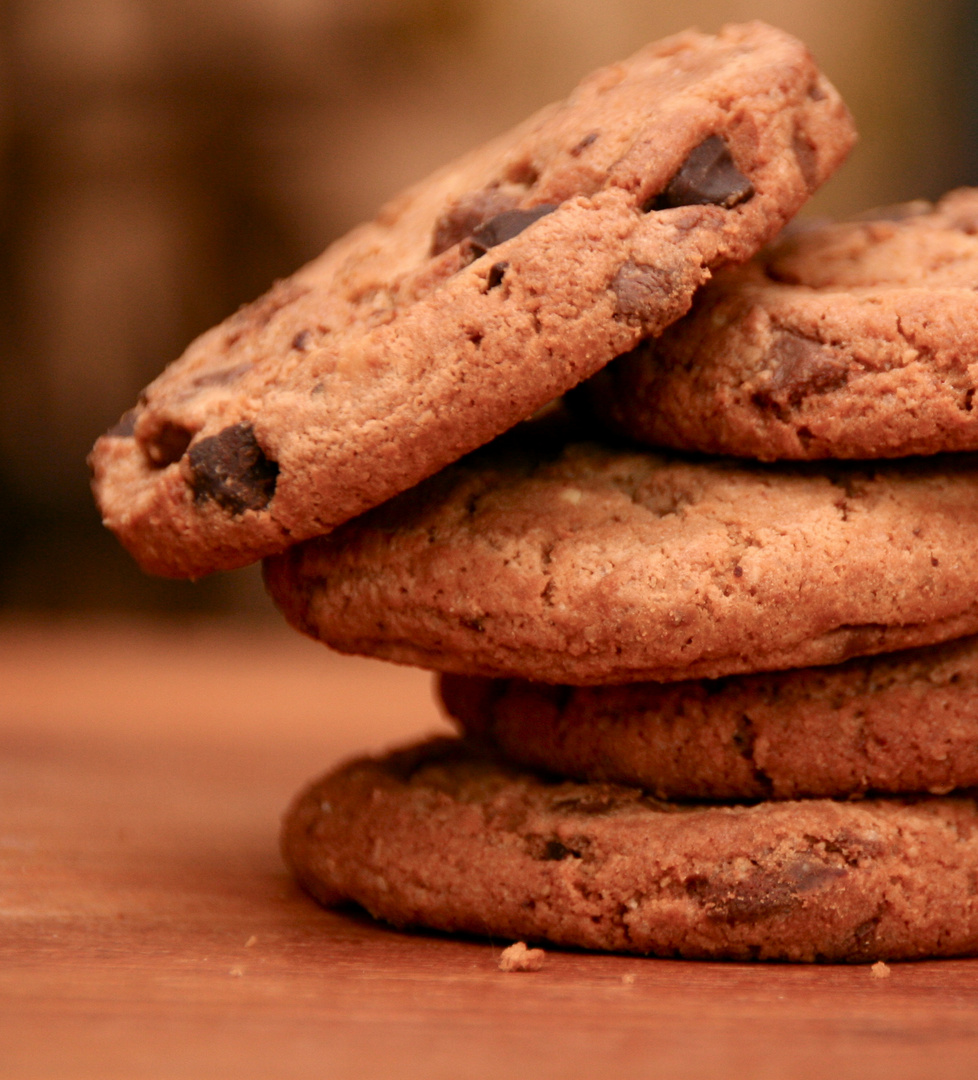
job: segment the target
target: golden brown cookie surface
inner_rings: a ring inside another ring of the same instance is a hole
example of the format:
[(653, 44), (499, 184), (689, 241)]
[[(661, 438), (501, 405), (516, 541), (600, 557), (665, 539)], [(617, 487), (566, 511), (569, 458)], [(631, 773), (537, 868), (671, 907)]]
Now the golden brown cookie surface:
[(551, 457), (498, 444), (457, 463), (413, 490), (335, 531), (266, 561), (266, 582), (291, 624), (336, 648), (450, 672), (579, 685), (675, 680), (835, 663), (854, 656), (928, 644), (978, 631), (978, 457), (966, 456), (864, 465), (752, 465), (729, 459), (695, 460), (574, 443)]
[(875, 458), (978, 449), (978, 407), (973, 400), (978, 383), (978, 189), (960, 189), (933, 206), (923, 202), (890, 209), (888, 217), (816, 227), (792, 233), (748, 265), (721, 271), (684, 319), (603, 370), (588, 385), (585, 391), (598, 414), (618, 429), (651, 444), (764, 459)]
[(96, 494), (106, 523), (147, 570), (180, 577), (241, 565), (333, 527), (422, 479), (517, 422), (687, 310), (693, 292), (720, 263), (745, 259), (774, 234), (843, 159), (854, 137), (846, 110), (800, 42), (755, 22), (712, 36), (689, 33), (668, 39), (587, 78), (570, 97), (406, 192), (312, 263), (202, 337), (146, 390), (135, 409), (95, 445), (91, 460)]
[(512, 762), (576, 779), (637, 785), (663, 799), (745, 799), (855, 796), (867, 793), (945, 793), (956, 788), (978, 786), (978, 638), (972, 637), (927, 648), (852, 660), (840, 666), (797, 669), (771, 674), (665, 684), (649, 683), (584, 688), (442, 675), (440, 689), (446, 707), (468, 736), (491, 743)]

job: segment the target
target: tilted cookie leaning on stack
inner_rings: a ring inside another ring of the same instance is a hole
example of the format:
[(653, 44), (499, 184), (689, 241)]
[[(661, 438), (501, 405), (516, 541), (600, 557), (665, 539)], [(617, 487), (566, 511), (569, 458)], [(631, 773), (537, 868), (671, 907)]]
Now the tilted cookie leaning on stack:
[(144, 392), (135, 408), (97, 442), (91, 456), (95, 490), (105, 521), (146, 570), (188, 578), (243, 564), (324, 532), (406, 488), (496, 436), (686, 312), (696, 289), (723, 263), (746, 260), (774, 235), (839, 164), (854, 139), (846, 109), (799, 42), (757, 22), (716, 35), (681, 34), (589, 76), (565, 102), (543, 109), (515, 130), (443, 169), (389, 203), (374, 221), (357, 229), (262, 298), (201, 337)]

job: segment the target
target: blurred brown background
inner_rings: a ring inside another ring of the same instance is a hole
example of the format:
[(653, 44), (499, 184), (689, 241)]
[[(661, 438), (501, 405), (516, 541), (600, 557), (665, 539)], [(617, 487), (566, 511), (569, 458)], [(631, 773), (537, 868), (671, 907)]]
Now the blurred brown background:
[(646, 41), (694, 25), (713, 31), (724, 22), (760, 17), (802, 36), (850, 103), (862, 135), (858, 150), (809, 211), (847, 215), (876, 204), (938, 194), (957, 184), (978, 183), (978, 0), (857, 0), (653, 3), (644, 0), (104, 0), (6, 0), (0, 8), (0, 161), (0, 605), (10, 609), (268, 612), (254, 569), (192, 584), (145, 578), (100, 526), (88, 492), (84, 458), (93, 438), (131, 404), (139, 390), (199, 332), (317, 253), (401, 186), (565, 92), (590, 68), (627, 54)]

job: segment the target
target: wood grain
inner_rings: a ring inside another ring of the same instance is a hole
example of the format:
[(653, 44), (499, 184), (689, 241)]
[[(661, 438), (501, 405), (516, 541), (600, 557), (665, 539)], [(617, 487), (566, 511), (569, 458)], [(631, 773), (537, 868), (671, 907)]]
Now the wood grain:
[(390, 931), (357, 913), (321, 911), (291, 884), (277, 856), (277, 819), (297, 787), (342, 757), (442, 728), (425, 673), (336, 656), (277, 627), (9, 622), (0, 626), (0, 1077), (403, 1077), (407, 1078), (574, 1077), (876, 1078), (973, 1077), (978, 1063), (978, 961), (891, 965), (889, 978), (874, 978), (868, 967), (804, 967), (690, 963), (549, 951), (542, 972), (504, 975), (496, 966), (503, 943)]

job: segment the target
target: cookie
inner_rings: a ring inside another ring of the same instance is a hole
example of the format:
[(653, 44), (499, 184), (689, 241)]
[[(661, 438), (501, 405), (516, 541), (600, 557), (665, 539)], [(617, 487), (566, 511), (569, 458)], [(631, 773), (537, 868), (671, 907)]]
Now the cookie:
[(854, 656), (928, 644), (978, 631), (978, 457), (966, 455), (876, 465), (760, 465), (725, 459), (691, 461), (644, 452), (573, 443), (552, 456), (497, 445), (484, 450), (338, 530), (266, 561), (266, 584), (291, 624), (333, 647), (448, 672), (580, 685), (675, 680), (835, 663)]
[(781, 673), (675, 683), (579, 688), (451, 675), (441, 677), (440, 694), (447, 710), (468, 736), (489, 743), (517, 764), (583, 780), (637, 785), (663, 799), (744, 799), (854, 796), (868, 792), (945, 794), (955, 788), (978, 786), (978, 638), (971, 638), (907, 652), (852, 660), (840, 666), (797, 669)]
[(764, 459), (877, 458), (978, 449), (978, 405), (973, 401), (978, 383), (978, 189), (963, 189), (948, 194), (935, 205), (916, 203), (894, 208), (876, 219), (797, 230), (748, 265), (722, 271), (700, 295), (689, 315), (599, 373), (586, 387), (591, 406), (604, 421), (636, 438), (655, 445)]
[(145, 391), (136, 407), (97, 443), (90, 458), (96, 495), (105, 521), (147, 571), (191, 577), (244, 564), (331, 528), (419, 481), (509, 427), (687, 311), (693, 293), (720, 263), (746, 259), (768, 240), (843, 159), (854, 138), (846, 108), (798, 41), (761, 23), (728, 27), (717, 36), (682, 33), (588, 77), (569, 97), (403, 194), (315, 261), (201, 338)]
[(670, 957), (857, 962), (978, 953), (978, 807), (974, 794), (837, 801), (822, 799), (741, 806), (662, 803), (632, 786), (545, 780), (482, 755), (459, 740), (438, 740), (376, 760), (359, 760), (314, 783), (293, 805), (284, 822), (283, 851), (302, 886), (328, 906), (351, 899), (391, 924)]

